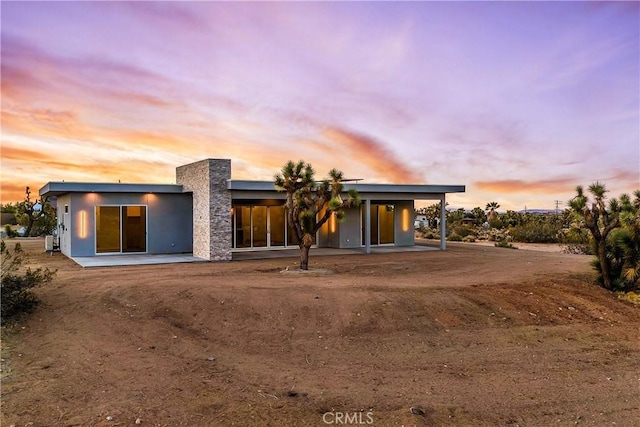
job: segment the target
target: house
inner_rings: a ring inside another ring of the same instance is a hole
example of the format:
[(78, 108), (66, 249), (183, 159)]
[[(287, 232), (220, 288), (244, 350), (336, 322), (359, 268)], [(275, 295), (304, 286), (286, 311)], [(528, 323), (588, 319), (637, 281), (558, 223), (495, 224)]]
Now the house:
[[(231, 180), (231, 161), (227, 159), (207, 159), (176, 168), (176, 184), (167, 185), (153, 184), (50, 182), (40, 189), (40, 197), (57, 197), (59, 246), (62, 253), (70, 257), (85, 257), (129, 253), (163, 254), (172, 253), (192, 253), (197, 257), (215, 261), (230, 260), (234, 251), (269, 250), (297, 247), (294, 234), (287, 220), (284, 207), (285, 193), (277, 191), (273, 182), (265, 181)], [(352, 188), (357, 190), (363, 202), (360, 207), (347, 209), (345, 221), (339, 223), (334, 216), (321, 228), (316, 237), (317, 247), (350, 248), (364, 248), (367, 253), (373, 245), (410, 246), (415, 245), (413, 221), (415, 200), (439, 200), (444, 207), (446, 194), (464, 192), (466, 187), (459, 185), (421, 185), (363, 184), (344, 184), (345, 192)], [(441, 241), (441, 249), (445, 249), (444, 237)]]

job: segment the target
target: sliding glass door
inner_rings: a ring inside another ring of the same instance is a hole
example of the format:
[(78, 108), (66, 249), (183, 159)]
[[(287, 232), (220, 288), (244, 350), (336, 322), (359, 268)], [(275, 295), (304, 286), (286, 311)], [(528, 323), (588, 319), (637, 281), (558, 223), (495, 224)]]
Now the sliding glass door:
[(147, 248), (147, 219), (146, 206), (135, 206), (97, 206), (95, 211), (96, 225), (96, 253), (135, 253), (146, 252)]
[(122, 206), (122, 252), (146, 252), (146, 236), (147, 238), (146, 210), (146, 206)]
[(120, 238), (121, 233), (120, 212), (120, 206), (98, 206), (96, 209), (96, 253), (105, 253), (120, 252), (121, 241)]
[[(395, 209), (394, 205), (386, 204), (370, 204), (370, 239), (371, 245), (378, 245), (391, 244), (395, 243), (395, 217), (394, 213)], [(361, 212), (361, 227), (362, 233), (361, 237), (363, 246), (365, 243), (365, 220), (366, 208), (362, 205)]]
[(269, 226), (270, 236), (270, 247), (281, 247), (285, 245), (285, 210), (283, 206), (269, 206), (269, 218), (270, 222)]
[(233, 238), (233, 249), (254, 248), (281, 248), (287, 246), (296, 244), (294, 233), (288, 223), (284, 206), (246, 205), (234, 205), (232, 210)]

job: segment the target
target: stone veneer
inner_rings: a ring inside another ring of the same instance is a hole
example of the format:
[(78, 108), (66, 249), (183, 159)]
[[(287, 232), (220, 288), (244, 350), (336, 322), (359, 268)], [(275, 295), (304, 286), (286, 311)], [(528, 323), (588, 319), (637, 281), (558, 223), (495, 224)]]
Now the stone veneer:
[(232, 259), (232, 246), (231, 201), (231, 195), (227, 187), (227, 180), (231, 178), (231, 159), (207, 159), (176, 168), (176, 183), (183, 186), (184, 191), (193, 192), (193, 256), (215, 261), (228, 261)]

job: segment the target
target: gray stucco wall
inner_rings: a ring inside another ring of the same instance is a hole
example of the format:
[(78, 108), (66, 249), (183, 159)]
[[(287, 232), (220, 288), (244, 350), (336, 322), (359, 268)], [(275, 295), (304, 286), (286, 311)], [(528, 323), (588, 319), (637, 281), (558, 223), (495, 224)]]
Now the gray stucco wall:
[(192, 216), (193, 232), (193, 255), (210, 260), (223, 261), (232, 260), (231, 192), (227, 188), (227, 181), (231, 176), (231, 161), (227, 159), (207, 159), (192, 164), (181, 166), (176, 169), (176, 183), (182, 185), (185, 191), (192, 192), (193, 196), (193, 212)]
[(356, 207), (345, 210), (345, 218), (344, 222), (339, 224), (340, 234), (339, 232), (340, 246), (342, 248), (357, 248), (361, 247), (362, 243), (361, 207)]
[(355, 208), (350, 208), (345, 210), (345, 216), (342, 222), (335, 219), (335, 230), (332, 232), (332, 219), (330, 218), (319, 231), (318, 238), (318, 247), (345, 248), (357, 248), (361, 247), (361, 218), (360, 207)]
[[(336, 219), (335, 226), (334, 231), (331, 231), (331, 217), (319, 230), (317, 236), (317, 247), (324, 247), (339, 248), (339, 232), (340, 228)], [(321, 217), (325, 214), (325, 210), (323, 210), (319, 213), (318, 217)]]
[(395, 209), (394, 224), (395, 222), (395, 246), (411, 246), (415, 245), (414, 216), (414, 203), (411, 199), (407, 201), (394, 201)]
[[(69, 211), (64, 234), (60, 234), (61, 240), (61, 251), (68, 256), (96, 256), (95, 225), (95, 207), (107, 205), (142, 205), (147, 207), (147, 253), (153, 254), (176, 253), (187, 253), (192, 252), (192, 221), (191, 216), (192, 206), (190, 194), (174, 194), (89, 193), (65, 195), (58, 198), (58, 223), (64, 221), (64, 206), (68, 201)], [(69, 249), (62, 250), (68, 243)]]

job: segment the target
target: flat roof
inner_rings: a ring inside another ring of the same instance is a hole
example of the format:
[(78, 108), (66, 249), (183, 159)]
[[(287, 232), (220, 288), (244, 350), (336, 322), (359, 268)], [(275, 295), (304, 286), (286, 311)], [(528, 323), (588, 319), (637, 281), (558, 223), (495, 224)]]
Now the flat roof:
[(100, 183), (78, 182), (49, 182), (39, 190), (40, 196), (58, 196), (69, 193), (166, 193), (183, 193), (183, 186), (172, 184), (143, 184), (121, 183)]
[[(449, 193), (460, 193), (465, 192), (465, 185), (430, 185), (408, 184), (352, 184), (348, 183), (343, 185), (345, 192), (351, 189), (355, 189), (359, 193), (360, 197), (365, 199), (370, 198), (378, 200), (433, 199), (439, 198), (441, 195)], [(273, 181), (227, 180), (227, 187), (232, 193), (232, 198), (237, 199), (284, 198), (284, 192), (277, 192)]]
[[(356, 189), (362, 198), (386, 199), (390, 200), (413, 199), (428, 199), (439, 198), (441, 194), (465, 192), (465, 185), (428, 185), (406, 184), (353, 184), (349, 183), (344, 185), (345, 192), (351, 189)], [(40, 196), (58, 196), (69, 193), (184, 193), (183, 186), (174, 184), (148, 184), (114, 183), (64, 182), (49, 182), (39, 190)], [(285, 194), (276, 190), (275, 184), (271, 181), (228, 180), (226, 188), (232, 192), (232, 198), (284, 198)]]

